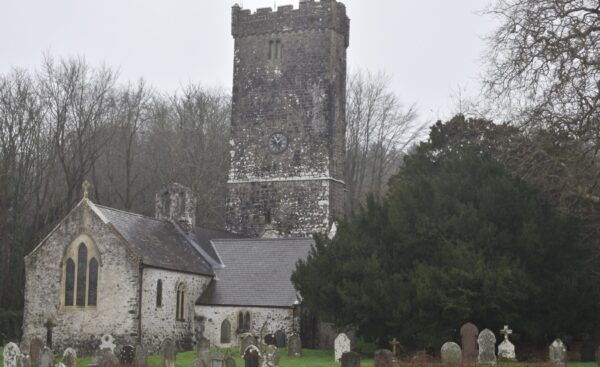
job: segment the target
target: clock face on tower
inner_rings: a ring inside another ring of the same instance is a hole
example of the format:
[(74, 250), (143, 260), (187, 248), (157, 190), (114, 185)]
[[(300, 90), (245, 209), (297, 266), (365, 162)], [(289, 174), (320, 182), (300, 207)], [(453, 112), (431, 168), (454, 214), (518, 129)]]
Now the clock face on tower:
[(288, 143), (288, 139), (286, 135), (280, 132), (272, 134), (268, 141), (268, 146), (270, 151), (275, 154), (279, 154), (283, 152), (287, 149)]

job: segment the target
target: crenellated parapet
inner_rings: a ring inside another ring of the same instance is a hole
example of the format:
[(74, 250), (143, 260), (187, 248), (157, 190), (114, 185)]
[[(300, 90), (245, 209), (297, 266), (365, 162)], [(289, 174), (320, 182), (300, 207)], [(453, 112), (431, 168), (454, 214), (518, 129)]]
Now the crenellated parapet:
[(346, 48), (349, 44), (349, 18), (347, 17), (345, 5), (334, 0), (301, 0), (297, 10), (293, 5), (279, 6), (275, 12), (272, 8), (261, 8), (253, 12), (242, 8), (237, 4), (232, 7), (232, 34), (235, 38), (255, 35), (316, 30), (334, 30), (344, 36)]

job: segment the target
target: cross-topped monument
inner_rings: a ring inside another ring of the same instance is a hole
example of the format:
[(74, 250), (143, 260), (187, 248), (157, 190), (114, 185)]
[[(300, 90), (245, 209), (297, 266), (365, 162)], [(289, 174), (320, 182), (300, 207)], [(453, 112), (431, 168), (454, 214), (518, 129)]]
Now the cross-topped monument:
[(508, 325), (505, 325), (503, 329), (500, 330), (500, 333), (504, 335), (504, 339), (507, 340), (508, 340), (508, 336), (512, 334), (514, 332), (510, 329), (509, 329)]
[(401, 345), (400, 344), (397, 340), (398, 339), (394, 337), (392, 340), (392, 341), (389, 342), (392, 347), (392, 352), (393, 356), (396, 356), (397, 354), (397, 346)]
[(88, 199), (89, 195), (89, 189), (91, 185), (90, 185), (89, 181), (85, 180), (84, 180), (82, 184), (83, 193), (83, 197), (84, 199)]

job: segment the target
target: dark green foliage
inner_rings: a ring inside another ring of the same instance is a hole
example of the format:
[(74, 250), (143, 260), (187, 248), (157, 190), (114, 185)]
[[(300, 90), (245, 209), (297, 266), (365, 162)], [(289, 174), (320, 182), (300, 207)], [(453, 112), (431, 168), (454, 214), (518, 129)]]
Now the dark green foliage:
[(341, 224), (337, 235), (332, 241), (317, 235), (315, 248), (307, 260), (299, 263), (292, 279), (308, 307), (319, 312), (322, 318), (339, 326), (356, 326), (360, 334), (384, 345), (395, 335), (407, 347), (440, 346), (444, 341), (458, 339), (458, 330), (465, 321), (472, 321), (482, 328), (500, 329), (505, 322), (513, 326), (521, 340), (546, 341), (567, 332), (573, 335), (593, 331), (600, 323), (595, 308), (599, 301), (597, 281), (590, 270), (596, 265), (591, 250), (578, 236), (579, 224), (573, 219), (560, 216), (538, 192), (510, 174), (491, 157), (495, 140), (507, 138), (512, 132), (505, 126), (497, 126), (482, 120), (466, 120), (460, 115), (445, 124), (438, 123), (432, 129), (430, 138), (407, 157), (400, 173), (391, 180), (389, 194), (381, 201), (369, 200), (366, 207)]
[(21, 334), (22, 318), (22, 312), (18, 312), (9, 310), (0, 309), (0, 345), (4, 345), (9, 341), (19, 340)]

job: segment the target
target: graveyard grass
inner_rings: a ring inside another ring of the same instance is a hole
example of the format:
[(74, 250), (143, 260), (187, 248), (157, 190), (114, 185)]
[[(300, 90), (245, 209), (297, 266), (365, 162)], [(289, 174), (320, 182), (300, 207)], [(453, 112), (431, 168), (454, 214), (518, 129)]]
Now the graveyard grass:
[[(327, 351), (308, 350), (304, 349), (302, 358), (291, 358), (287, 356), (287, 351), (282, 348), (280, 367), (337, 367), (341, 366), (333, 361), (333, 352)], [(185, 352), (177, 354), (176, 367), (190, 367), (195, 357), (195, 352)], [(506, 363), (499, 363), (496, 367), (516, 367), (539, 366), (549, 366), (548, 364)], [(575, 362), (568, 363), (568, 367), (596, 367), (597, 363), (582, 363)], [(155, 367), (160, 367), (160, 356), (152, 356), (148, 358), (150, 366)], [(86, 367), (91, 361), (91, 357), (84, 357), (78, 359), (77, 367)], [(361, 365), (363, 367), (373, 367), (373, 362), (372, 358), (363, 358)], [(238, 367), (244, 366), (243, 362), (235, 352), (231, 355), (235, 356)], [(442, 364), (414, 364), (413, 366), (433, 366), (438, 367)], [(0, 366), (3, 366), (3, 348), (0, 346)], [(408, 363), (401, 366), (410, 366)]]

